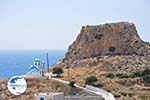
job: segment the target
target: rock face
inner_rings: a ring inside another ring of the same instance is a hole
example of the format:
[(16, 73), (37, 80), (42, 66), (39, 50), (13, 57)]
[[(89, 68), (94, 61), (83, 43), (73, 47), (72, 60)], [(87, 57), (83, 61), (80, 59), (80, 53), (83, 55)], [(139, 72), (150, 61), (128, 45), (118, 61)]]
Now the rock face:
[(108, 23), (100, 25), (92, 26), (83, 26), (80, 33), (79, 34), (74, 42), (69, 46), (68, 51), (65, 56), (65, 60), (69, 60), (73, 61), (81, 59), (87, 59), (85, 58), (95, 57), (103, 55), (134, 55), (132, 54), (139, 55), (143, 55), (144, 46), (142, 41), (138, 35), (135, 25), (133, 23), (125, 22), (118, 22), (116, 23)]

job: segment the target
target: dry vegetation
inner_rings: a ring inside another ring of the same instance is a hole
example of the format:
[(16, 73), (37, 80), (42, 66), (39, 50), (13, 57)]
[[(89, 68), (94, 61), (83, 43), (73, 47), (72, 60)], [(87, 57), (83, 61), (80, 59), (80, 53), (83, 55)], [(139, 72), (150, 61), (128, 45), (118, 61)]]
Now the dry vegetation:
[(21, 94), (23, 95), (17, 96), (13, 95), (8, 91), (7, 86), (7, 81), (9, 80), (5, 79), (1, 79), (0, 82), (0, 100), (28, 100), (26, 99), (31, 100), (35, 100), (35, 94), (42, 93), (40, 92), (44, 93), (43, 92), (47, 93), (64, 92), (65, 95), (71, 95), (72, 93), (80, 95), (85, 94), (89, 95), (93, 95), (93, 93), (90, 93), (86, 91), (84, 91), (80, 89), (76, 88), (72, 89), (69, 85), (61, 83), (57, 81), (45, 79), (27, 79), (27, 88), (25, 92), (26, 93)]
[(99, 84), (101, 84), (101, 87), (99, 88), (102, 88), (112, 93), (113, 93), (117, 100), (150, 100), (150, 83), (149, 85), (145, 84), (141, 78), (117, 78), (117, 77), (110, 79), (112, 78), (107, 78), (106, 75), (108, 73), (96, 70), (96, 67), (89, 68), (83, 67), (74, 67), (69, 69), (69, 78), (68, 75), (68, 69), (64, 69), (64, 71), (62, 79), (67, 80), (73, 80), (79, 84), (83, 86), (85, 85), (85, 78), (89, 76), (93, 76), (93, 75), (97, 77), (99, 81)]
[(1, 79), (0, 82), (0, 100), (28, 100), (26, 99), (31, 100), (35, 100), (35, 96), (34, 95), (40, 92), (61, 92), (66, 91), (66, 88), (67, 86), (63, 84), (56, 81), (51, 80), (39, 79), (33, 79), (27, 80), (27, 89), (24, 94), (23, 94), (19, 96), (12, 95), (8, 90), (7, 87), (7, 79)]

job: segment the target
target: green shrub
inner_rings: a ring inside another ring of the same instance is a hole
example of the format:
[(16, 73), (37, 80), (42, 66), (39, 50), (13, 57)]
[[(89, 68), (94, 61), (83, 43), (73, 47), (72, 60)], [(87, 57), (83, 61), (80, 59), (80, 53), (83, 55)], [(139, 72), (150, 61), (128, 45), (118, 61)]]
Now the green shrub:
[(138, 77), (141, 77), (142, 76), (142, 72), (138, 71), (133, 73), (130, 75), (132, 78)]
[(142, 76), (149, 75), (150, 75), (150, 69), (145, 69), (142, 74), (144, 75)]
[(115, 77), (122, 78), (129, 78), (129, 75), (121, 73), (119, 73), (115, 75), (117, 76)]
[(75, 82), (74, 81), (70, 81), (69, 84), (69, 85), (71, 88), (75, 87)]
[(116, 76), (112, 73), (107, 73), (106, 76), (108, 78), (114, 78)]
[(70, 81), (68, 85), (68, 87), (66, 91), (65, 90), (65, 95), (76, 95), (78, 92), (78, 90), (75, 86), (75, 82), (74, 81)]
[(150, 75), (145, 75), (143, 78), (144, 81), (148, 83), (150, 83)]
[(86, 86), (87, 84), (90, 85), (95, 85), (93, 84), (99, 80), (95, 77), (97, 76), (90, 76), (86, 78), (85, 81)]
[(147, 75), (150, 75), (150, 69), (146, 69), (142, 71), (139, 71), (135, 72), (130, 75), (132, 78), (139, 77), (143, 77)]
[(104, 85), (104, 84), (98, 81), (96, 83), (95, 81), (92, 85), (92, 86), (97, 87), (103, 87)]
[(53, 70), (53, 74), (57, 74), (58, 76), (59, 78), (61, 73), (62, 74), (63, 73), (63, 69), (60, 67), (54, 67)]
[(149, 100), (149, 96), (147, 95), (139, 95), (138, 99), (139, 98), (142, 98), (139, 100)]
[(129, 75), (122, 73), (118, 73), (115, 75), (112, 73), (108, 73), (107, 72), (106, 77), (111, 78), (115, 78), (116, 77), (121, 79), (122, 78), (129, 78)]

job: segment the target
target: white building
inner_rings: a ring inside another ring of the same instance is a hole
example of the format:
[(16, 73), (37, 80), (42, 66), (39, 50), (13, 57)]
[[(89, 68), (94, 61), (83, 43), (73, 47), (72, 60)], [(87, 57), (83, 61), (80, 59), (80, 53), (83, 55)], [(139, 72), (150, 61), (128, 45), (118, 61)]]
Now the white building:
[(35, 94), (36, 100), (64, 100), (64, 94), (62, 93), (37, 93), (39, 94)]
[(43, 76), (43, 79), (45, 75), (45, 71), (46, 71), (44, 67), (45, 66), (43, 62), (39, 59), (35, 59), (33, 62), (33, 65), (30, 65), (30, 66), (25, 76), (24, 74), (25, 79), (26, 78), (42, 78)]

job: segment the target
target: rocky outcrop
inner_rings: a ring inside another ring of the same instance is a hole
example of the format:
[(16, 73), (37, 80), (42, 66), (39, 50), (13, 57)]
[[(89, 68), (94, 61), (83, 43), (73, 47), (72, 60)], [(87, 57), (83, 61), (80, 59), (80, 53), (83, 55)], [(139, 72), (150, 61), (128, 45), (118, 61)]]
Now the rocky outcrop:
[(116, 23), (109, 23), (93, 26), (88, 26), (90, 25), (84, 26), (82, 27), (81, 31), (74, 42), (69, 46), (68, 51), (65, 56), (64, 60), (75, 61), (80, 59), (84, 59), (92, 57), (95, 57), (103, 55), (144, 55), (144, 47), (143, 43), (138, 34), (135, 26), (133, 23), (125, 22), (120, 22)]
[[(145, 83), (143, 79), (141, 77), (129, 78), (122, 78), (120, 79), (116, 77), (117, 78), (109, 79), (106, 74), (110, 74), (114, 73), (114, 76), (117, 76), (117, 74), (123, 74), (127, 76), (129, 76), (133, 74), (134, 73), (150, 68), (150, 44), (147, 42), (142, 41), (138, 35), (135, 25), (133, 23), (125, 22), (119, 22), (117, 23), (112, 23), (100, 25), (92, 26), (83, 26), (80, 33), (79, 34), (76, 39), (69, 47), (64, 59), (56, 63), (53, 67), (62, 67), (64, 70), (64, 74), (62, 75), (64, 79), (71, 79), (75, 81), (79, 84), (84, 85), (85, 79), (88, 76), (93, 76), (93, 75), (97, 77), (101, 86), (105, 89), (111, 91), (111, 93), (113, 93), (116, 98), (116, 100), (121, 100), (136, 99), (145, 98), (145, 99), (149, 98), (149, 84)], [(136, 91), (141, 91), (140, 94)]]

